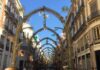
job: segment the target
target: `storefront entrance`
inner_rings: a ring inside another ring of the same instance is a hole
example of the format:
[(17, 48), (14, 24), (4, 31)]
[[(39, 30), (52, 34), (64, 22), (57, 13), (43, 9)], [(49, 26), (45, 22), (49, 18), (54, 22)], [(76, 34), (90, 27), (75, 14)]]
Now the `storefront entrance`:
[(100, 51), (96, 51), (96, 58), (97, 70), (100, 70)]

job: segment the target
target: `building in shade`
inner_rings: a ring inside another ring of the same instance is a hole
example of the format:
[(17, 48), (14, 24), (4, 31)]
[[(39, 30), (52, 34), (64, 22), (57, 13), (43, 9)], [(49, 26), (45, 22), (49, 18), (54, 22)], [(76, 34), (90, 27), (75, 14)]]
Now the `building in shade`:
[[(68, 39), (68, 45), (71, 49), (72, 47), (73, 52), (72, 53), (70, 52), (73, 56), (69, 56), (72, 57), (73, 61), (74, 70), (93, 70), (91, 69), (96, 70), (100, 70), (100, 3), (99, 5), (100, 1), (100, 0), (74, 0), (72, 3), (71, 8), (69, 12), (69, 16), (68, 16), (66, 25), (68, 25), (69, 31), (67, 31), (67, 34), (69, 34)], [(67, 26), (64, 27), (67, 29)]]
[[(9, 66), (10, 63), (11, 65), (11, 55), (14, 41), (14, 37), (16, 32), (16, 28), (18, 24), (18, 22), (20, 22), (23, 17), (23, 12), (24, 12), (21, 5), (19, 1), (20, 0), (0, 0), (0, 70), (4, 70), (5, 67)], [(19, 11), (19, 9), (22, 9), (22, 10)]]

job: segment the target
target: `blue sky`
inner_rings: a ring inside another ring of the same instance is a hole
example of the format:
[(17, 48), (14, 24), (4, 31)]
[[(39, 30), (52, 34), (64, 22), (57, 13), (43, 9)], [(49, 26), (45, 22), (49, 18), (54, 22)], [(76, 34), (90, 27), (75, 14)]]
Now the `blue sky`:
[[(41, 7), (45, 6), (56, 11), (64, 17), (67, 16), (67, 12), (62, 12), (62, 8), (63, 6), (67, 6), (70, 7), (71, 3), (70, 4), (70, 0), (20, 0), (24, 8), (25, 12), (25, 14), (26, 14), (32, 11), (33, 10), (37, 9)], [(31, 24), (34, 29), (34, 31), (36, 31), (42, 27), (43, 27), (43, 17), (41, 14), (40, 16), (38, 12), (37, 14), (35, 14), (28, 20), (29, 24)], [(63, 29), (63, 24), (59, 21), (57, 17), (56, 17), (50, 13), (46, 12), (47, 16), (48, 14), (47, 22), (47, 26), (53, 29), (55, 28), (53, 27), (62, 27)], [(39, 33), (38, 34), (40, 39), (44, 38), (45, 37), (49, 37), (55, 40), (56, 40), (56, 37), (52, 36), (53, 33), (47, 31), (43, 31)], [(60, 35), (61, 34), (61, 30), (59, 30), (56, 32)], [(43, 42), (42, 43), (42, 44), (46, 42), (45, 41)]]

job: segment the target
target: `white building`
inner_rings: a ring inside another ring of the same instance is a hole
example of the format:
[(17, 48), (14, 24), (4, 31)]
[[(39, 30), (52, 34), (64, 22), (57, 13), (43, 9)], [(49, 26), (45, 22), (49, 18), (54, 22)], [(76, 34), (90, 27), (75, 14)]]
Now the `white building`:
[[(33, 30), (30, 24), (26, 23), (24, 23), (23, 26), (23, 31), (26, 38), (30, 38), (33, 37), (32, 39), (33, 43), (33, 48), (36, 48), (35, 45), (36, 47), (36, 42), (40, 41), (39, 40), (39, 36), (37, 34), (34, 38), (33, 36), (34, 31)], [(41, 47), (41, 42), (38, 46), (37, 44), (37, 49), (38, 48)]]

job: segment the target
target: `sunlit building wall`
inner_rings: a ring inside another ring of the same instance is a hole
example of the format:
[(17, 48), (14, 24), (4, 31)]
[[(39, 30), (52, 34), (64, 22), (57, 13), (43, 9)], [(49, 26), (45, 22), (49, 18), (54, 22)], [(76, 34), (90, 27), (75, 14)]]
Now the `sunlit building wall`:
[[(0, 0), (0, 70), (2, 70), (6, 67), (9, 66), (9, 65), (11, 61), (11, 54), (13, 46), (15, 33), (16, 33), (16, 28), (18, 24), (19, 20), (20, 22), (23, 16), (23, 11), (22, 7), (19, 1), (20, 0)], [(20, 11), (19, 12), (20, 7), (22, 10)]]
[(74, 2), (72, 4), (71, 8), (72, 8), (70, 20), (70, 25), (71, 43), (73, 48), (73, 52), (74, 56), (73, 55), (74, 68), (80, 70), (89, 70), (93, 68), (99, 70), (100, 70), (100, 61), (99, 63), (100, 59), (100, 3), (99, 5), (100, 1), (100, 0), (74, 0)]

